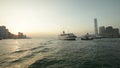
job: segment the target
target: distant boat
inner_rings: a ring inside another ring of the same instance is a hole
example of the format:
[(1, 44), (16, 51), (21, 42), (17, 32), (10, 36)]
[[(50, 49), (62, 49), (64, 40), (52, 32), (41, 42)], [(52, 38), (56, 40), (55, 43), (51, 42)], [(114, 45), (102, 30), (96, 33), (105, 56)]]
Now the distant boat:
[(63, 34), (60, 34), (59, 37), (60, 40), (76, 40), (77, 36), (76, 36), (72, 33), (65, 33), (63, 30)]
[(81, 37), (81, 40), (93, 40), (93, 39), (89, 34), (88, 32), (87, 34)]

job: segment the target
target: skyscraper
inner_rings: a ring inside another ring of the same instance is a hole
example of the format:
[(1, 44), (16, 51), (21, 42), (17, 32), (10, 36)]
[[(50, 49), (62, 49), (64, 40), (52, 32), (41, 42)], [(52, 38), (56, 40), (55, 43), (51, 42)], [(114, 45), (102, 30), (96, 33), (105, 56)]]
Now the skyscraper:
[(98, 35), (98, 28), (97, 19), (95, 17), (94, 21), (95, 31), (95, 35)]

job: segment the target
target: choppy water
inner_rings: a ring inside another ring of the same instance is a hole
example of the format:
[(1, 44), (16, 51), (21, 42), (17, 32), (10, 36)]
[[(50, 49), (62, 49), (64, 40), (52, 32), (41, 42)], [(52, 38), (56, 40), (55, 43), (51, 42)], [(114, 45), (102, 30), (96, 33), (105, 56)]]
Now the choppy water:
[(113, 39), (99, 39), (88, 41), (83, 41), (79, 39), (78, 39), (75, 41), (66, 41), (54, 39), (50, 38), (51, 39), (18, 39), (0, 40), (0, 68), (120, 68), (120, 39), (115, 38)]

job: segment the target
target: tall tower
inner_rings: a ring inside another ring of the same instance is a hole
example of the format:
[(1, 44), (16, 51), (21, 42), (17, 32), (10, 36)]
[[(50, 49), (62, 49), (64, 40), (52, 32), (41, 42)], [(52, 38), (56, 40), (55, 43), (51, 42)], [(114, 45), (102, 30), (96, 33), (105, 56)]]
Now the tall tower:
[(95, 17), (94, 21), (95, 31), (95, 35), (98, 35), (98, 28), (97, 19)]

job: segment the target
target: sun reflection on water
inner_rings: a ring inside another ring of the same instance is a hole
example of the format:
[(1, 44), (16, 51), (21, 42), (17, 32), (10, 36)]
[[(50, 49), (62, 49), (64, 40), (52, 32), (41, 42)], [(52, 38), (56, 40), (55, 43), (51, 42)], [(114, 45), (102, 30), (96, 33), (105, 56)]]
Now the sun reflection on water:
[(12, 50), (15, 51), (19, 51), (20, 47), (19, 42), (16, 40), (17, 41), (13, 42), (14, 46), (12, 46)]

